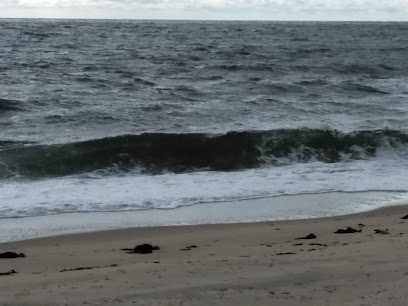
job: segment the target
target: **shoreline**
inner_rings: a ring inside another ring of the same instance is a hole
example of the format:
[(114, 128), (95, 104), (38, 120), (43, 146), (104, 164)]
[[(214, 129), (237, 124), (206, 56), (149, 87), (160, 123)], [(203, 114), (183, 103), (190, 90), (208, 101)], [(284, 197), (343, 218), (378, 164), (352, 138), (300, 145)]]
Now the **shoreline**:
[[(408, 214), (408, 205), (397, 205), (349, 215), (311, 219), (248, 223), (131, 228), (55, 236), (0, 244), (0, 251), (24, 252), (27, 258), (0, 259), (0, 273), (14, 269), (18, 273), (8, 276), (0, 276), (5, 282), (0, 282), (0, 304), (5, 305), (162, 305), (172, 305), (182, 303), (186, 305), (250, 305), (300, 305), (404, 305), (408, 296), (405, 285), (408, 278), (408, 247), (408, 223), (400, 218)], [(150, 254), (128, 254), (120, 248), (131, 248), (144, 242), (161, 247)], [(346, 234), (334, 234), (337, 229), (344, 229), (349, 226), (358, 229), (360, 223), (362, 232)], [(314, 233), (317, 239), (305, 240), (296, 239)], [(375, 234), (375, 229), (388, 230), (388, 234)]]
[(404, 204), (408, 202), (406, 193), (372, 192), (357, 192), (353, 193), (329, 192), (328, 193), (291, 195), (227, 202), (216, 202), (184, 206), (168, 210), (155, 209), (134, 211), (69, 213), (32, 217), (3, 219), (0, 220), (0, 242), (16, 241), (65, 234), (90, 232), (113, 229), (140, 227), (173, 226), (215, 224), (247, 223), (284, 220), (305, 219), (345, 215), (368, 211), (381, 207)]
[(158, 225), (150, 226), (139, 226), (117, 228), (93, 230), (57, 234), (18, 240), (12, 241), (0, 242), (0, 249), (6, 245), (22, 244), (49, 239), (53, 240), (54, 239), (69, 237), (74, 238), (76, 237), (109, 234), (120, 235), (121, 232), (125, 233), (142, 230), (162, 230), (176, 228), (184, 229), (191, 228), (203, 228), (230, 227), (253, 226), (272, 223), (277, 225), (282, 224), (312, 223), (327, 222), (338, 220), (352, 220), (369, 215), (373, 215), (380, 213), (394, 214), (408, 212), (408, 203), (403, 203), (383, 206), (366, 211), (361, 212), (357, 212), (341, 215), (336, 215), (317, 217), (295, 219), (273, 220), (240, 222), (224, 223), (185, 224)]

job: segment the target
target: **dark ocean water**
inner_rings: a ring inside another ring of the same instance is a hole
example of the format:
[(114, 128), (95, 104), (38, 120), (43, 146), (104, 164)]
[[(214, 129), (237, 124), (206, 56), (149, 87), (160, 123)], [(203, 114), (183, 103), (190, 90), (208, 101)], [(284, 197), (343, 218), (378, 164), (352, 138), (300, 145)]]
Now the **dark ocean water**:
[(107, 211), (170, 208), (197, 203), (304, 193), (375, 191), (389, 191), (392, 197), (408, 191), (408, 23), (185, 22), (0, 20), (0, 218), (80, 211)]

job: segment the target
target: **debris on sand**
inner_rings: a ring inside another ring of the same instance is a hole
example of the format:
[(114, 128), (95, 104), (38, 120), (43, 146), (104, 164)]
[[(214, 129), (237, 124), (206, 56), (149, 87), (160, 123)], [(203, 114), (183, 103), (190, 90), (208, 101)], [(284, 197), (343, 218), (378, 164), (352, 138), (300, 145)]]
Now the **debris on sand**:
[(318, 237), (314, 234), (312, 233), (304, 237), (297, 238), (296, 240), (309, 239), (315, 239)]
[(311, 243), (308, 245), (314, 246), (318, 246), (327, 247), (328, 245), (327, 244), (317, 243)]
[(333, 233), (340, 234), (356, 233), (362, 232), (361, 231), (363, 230), (357, 230), (351, 227), (347, 227), (346, 229), (339, 229), (335, 232)]
[(0, 276), (9, 276), (10, 275), (18, 273), (13, 269), (14, 270), (7, 271), (9, 272), (0, 273)]
[(379, 229), (376, 229), (373, 231), (377, 234), (385, 234), (383, 235), (389, 234), (389, 230), (387, 229), (383, 230)]
[(191, 251), (192, 248), (197, 248), (197, 246), (195, 245), (190, 245), (192, 246), (188, 246), (179, 250), (183, 251)]
[(142, 245), (138, 245), (132, 249), (130, 248), (124, 248), (120, 250), (126, 251), (130, 254), (131, 253), (146, 254), (153, 253), (154, 250), (160, 250), (159, 246), (153, 246), (150, 244), (140, 244)]
[(5, 253), (0, 253), (0, 258), (22, 258), (26, 257), (24, 253), (7, 252), (3, 252)]
[(60, 270), (59, 272), (68, 272), (75, 271), (88, 270), (101, 268), (112, 267), (116, 267), (119, 265), (115, 264), (111, 264), (113, 265), (105, 266), (97, 266), (87, 267), (83, 267), (67, 269)]
[(297, 253), (289, 252), (285, 252), (287, 253), (278, 253), (274, 255), (292, 255)]

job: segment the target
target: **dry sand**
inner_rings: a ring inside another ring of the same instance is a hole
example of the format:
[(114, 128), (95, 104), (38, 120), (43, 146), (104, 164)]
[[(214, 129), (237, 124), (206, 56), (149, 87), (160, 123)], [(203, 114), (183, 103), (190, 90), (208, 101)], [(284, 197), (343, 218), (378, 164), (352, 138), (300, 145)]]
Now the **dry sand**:
[[(59, 236), (0, 244), (0, 252), (11, 251), (26, 253), (26, 258), (0, 259), (0, 273), (15, 269), (17, 274), (0, 276), (0, 305), (336, 305), (408, 305), (408, 220), (400, 219), (408, 213), (408, 207), (400, 206), (382, 209), (366, 213), (340, 217), (292, 221), (221, 225), (138, 228)], [(160, 246), (160, 250), (155, 251), (151, 254), (128, 254), (120, 248), (133, 247), (142, 242)], [(334, 234), (337, 229), (349, 226), (358, 229), (358, 223), (363, 223), (362, 232), (347, 234)], [(295, 240), (313, 232), (318, 238), (310, 240)], [(390, 234), (375, 234), (374, 229), (388, 229)], [(65, 269), (75, 269), (87, 266), (92, 269), (59, 272)], [(189, 250), (181, 250), (193, 245), (198, 246)]]

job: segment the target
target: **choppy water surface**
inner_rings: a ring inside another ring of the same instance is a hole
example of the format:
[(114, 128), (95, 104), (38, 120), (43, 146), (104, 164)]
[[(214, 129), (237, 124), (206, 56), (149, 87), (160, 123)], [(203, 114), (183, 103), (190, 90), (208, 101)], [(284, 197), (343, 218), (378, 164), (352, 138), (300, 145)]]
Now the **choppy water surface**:
[(255, 22), (185, 22), (0, 20), (0, 218), (29, 216), (80, 211), (112, 211), (179, 207), (198, 203), (305, 193), (375, 191), (390, 191), (390, 198), (408, 193), (408, 23), (299, 23)]

